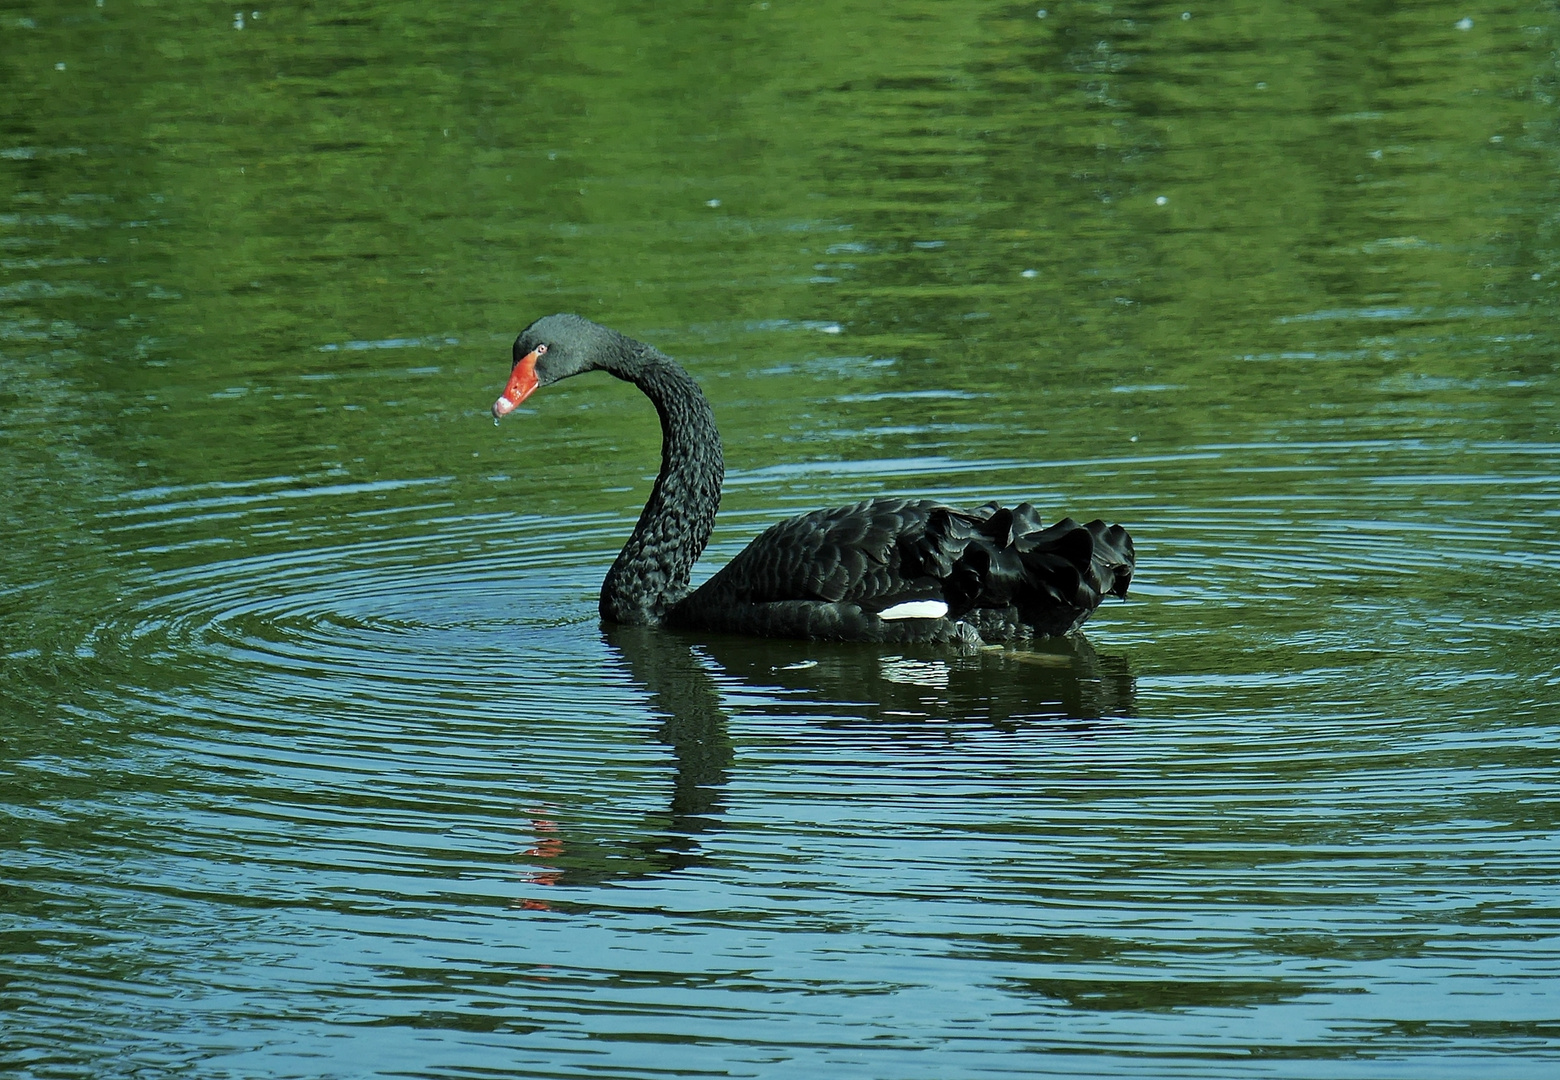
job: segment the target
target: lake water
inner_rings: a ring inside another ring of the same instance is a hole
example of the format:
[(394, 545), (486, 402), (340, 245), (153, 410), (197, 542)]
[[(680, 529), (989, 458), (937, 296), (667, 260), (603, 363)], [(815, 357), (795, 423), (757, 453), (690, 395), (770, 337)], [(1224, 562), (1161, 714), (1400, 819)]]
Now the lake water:
[[(1433, 5), (1182, 3), (608, 4), (341, 3), (242, 10), (115, 0), (0, 3), (0, 512), (0, 1067), (15, 1077), (1464, 1077), (1535, 1077), (1560, 1071), (1560, 110), (1560, 9), (1546, 2)], [(587, 315), (677, 355), (707, 388), (726, 440), (728, 492), (703, 573), (787, 514), (879, 494), (1033, 500), (1045, 516), (1108, 517), (1132, 529), (1140, 562), (1130, 599), (1103, 607), (1080, 638), (980, 656), (602, 629), (594, 594), (657, 469), (658, 424), (635, 390), (598, 375), (545, 390), (497, 429), (488, 416), (521, 326), (558, 309)]]

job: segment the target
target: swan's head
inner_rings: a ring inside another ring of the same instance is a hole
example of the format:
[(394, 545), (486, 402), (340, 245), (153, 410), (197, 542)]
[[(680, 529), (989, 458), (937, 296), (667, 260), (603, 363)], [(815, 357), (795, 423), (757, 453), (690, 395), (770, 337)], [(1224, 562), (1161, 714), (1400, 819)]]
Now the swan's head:
[(513, 347), (513, 366), (508, 385), (491, 409), (496, 420), (512, 411), (538, 388), (598, 367), (601, 360), (610, 355), (619, 335), (578, 315), (556, 314), (537, 319), (518, 336)]

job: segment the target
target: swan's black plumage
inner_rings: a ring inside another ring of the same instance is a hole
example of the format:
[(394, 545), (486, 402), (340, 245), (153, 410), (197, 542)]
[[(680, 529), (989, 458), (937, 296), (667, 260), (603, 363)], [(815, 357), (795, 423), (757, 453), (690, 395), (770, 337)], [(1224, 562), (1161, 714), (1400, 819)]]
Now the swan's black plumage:
[[(663, 429), (662, 467), (639, 521), (603, 582), (599, 611), (614, 623), (659, 625), (771, 636), (842, 640), (981, 643), (1066, 634), (1081, 625), (1107, 595), (1126, 596), (1134, 565), (1132, 541), (1123, 528), (1096, 520), (1082, 526), (1068, 517), (1046, 528), (1031, 504), (958, 510), (931, 500), (879, 499), (806, 514), (773, 525), (697, 590), (689, 591), (690, 573), (712, 530), (723, 478), (723, 459), (712, 411), (695, 381), (670, 358), (648, 346), (577, 316), (556, 314), (534, 322), (516, 339), (510, 384), (493, 409), (501, 417), (534, 389), (588, 370), (603, 370), (640, 388), (656, 406)], [(934, 606), (902, 607), (922, 600)], [(920, 616), (946, 606), (943, 615)]]

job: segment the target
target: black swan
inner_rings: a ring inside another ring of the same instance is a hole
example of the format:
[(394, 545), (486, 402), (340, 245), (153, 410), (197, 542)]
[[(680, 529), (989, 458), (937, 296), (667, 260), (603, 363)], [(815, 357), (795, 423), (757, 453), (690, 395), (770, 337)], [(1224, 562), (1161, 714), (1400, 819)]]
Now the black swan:
[(880, 498), (794, 517), (770, 527), (698, 589), (689, 591), (691, 570), (712, 532), (724, 475), (722, 448), (711, 409), (695, 380), (671, 358), (649, 346), (578, 316), (561, 313), (536, 320), (517, 337), (510, 381), (491, 409), (497, 420), (512, 411), (537, 388), (596, 369), (636, 385), (655, 404), (663, 430), (662, 467), (635, 529), (605, 577), (600, 596), (600, 615), (609, 622), (795, 638), (884, 642), (951, 642), (966, 646), (1065, 634), (1081, 626), (1106, 595), (1126, 596), (1134, 565), (1133, 544), (1125, 529), (1096, 520), (1082, 526), (1068, 517), (1046, 528), (1030, 503), (1007, 508), (991, 503), (967, 512), (924, 499)]

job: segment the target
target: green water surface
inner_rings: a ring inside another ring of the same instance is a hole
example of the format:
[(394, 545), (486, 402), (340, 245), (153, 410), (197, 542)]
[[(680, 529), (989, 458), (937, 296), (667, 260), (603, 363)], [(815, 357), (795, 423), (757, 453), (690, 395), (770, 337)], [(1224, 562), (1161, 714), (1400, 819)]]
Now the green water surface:
[[(1102, 3), (296, 3), (246, 10), (142, 0), (0, 3), (0, 1066), (16, 1077), (499, 1077), (1542, 1076), (1560, 1067), (1560, 427), (1560, 12), (1555, 3)], [(497, 429), (488, 415), (522, 325), (560, 309), (592, 317), (677, 355), (705, 386), (726, 439), (727, 495), (703, 572), (783, 515), (877, 494), (1033, 500), (1043, 514), (1118, 519), (1138, 542), (1133, 596), (1101, 610), (1082, 639), (979, 657), (604, 631), (594, 594), (658, 467), (656, 416), (632, 388), (597, 375), (547, 389)]]

